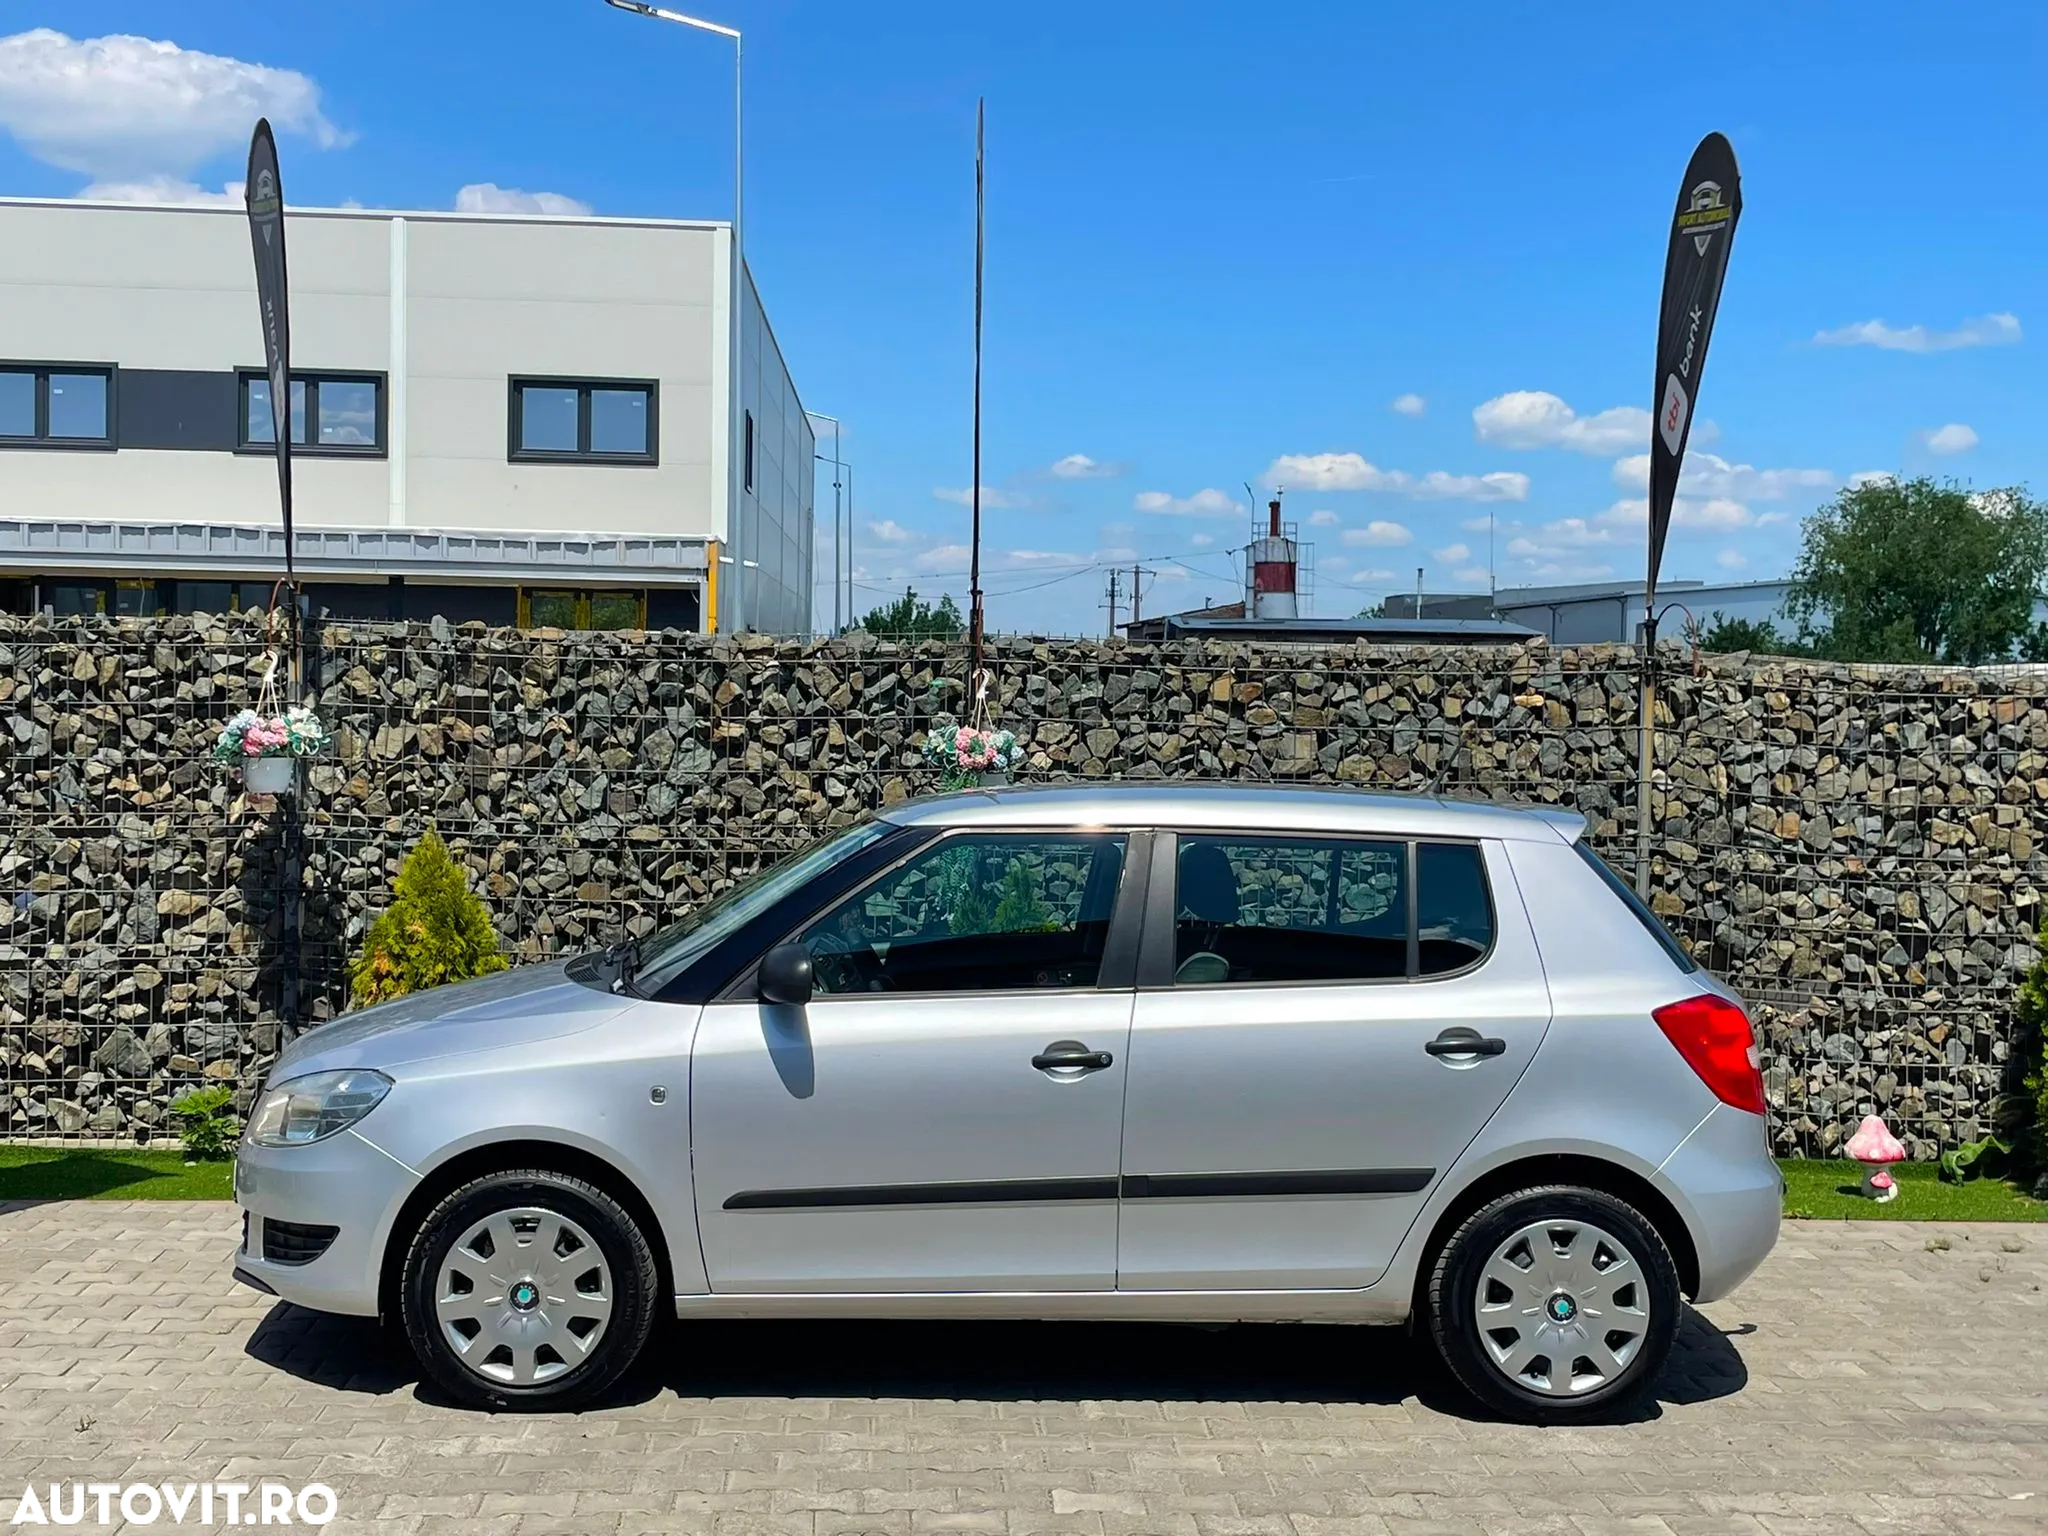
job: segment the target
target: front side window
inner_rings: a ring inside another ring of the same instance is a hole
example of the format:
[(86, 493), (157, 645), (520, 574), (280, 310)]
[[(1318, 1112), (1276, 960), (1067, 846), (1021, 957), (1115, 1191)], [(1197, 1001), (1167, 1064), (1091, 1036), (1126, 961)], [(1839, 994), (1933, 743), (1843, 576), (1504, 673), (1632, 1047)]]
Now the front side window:
[(64, 447), (112, 447), (112, 369), (76, 365), (0, 364), (0, 444)]
[(815, 986), (818, 994), (987, 992), (1091, 987), (1096, 985), (1125, 859), (1126, 838), (1118, 834), (1019, 834), (954, 836), (937, 842), (815, 920), (800, 936), (813, 955)]
[[(382, 399), (383, 381), (373, 376), (293, 374), (290, 384), (289, 440), (294, 449), (316, 454), (376, 456), (384, 451)], [(241, 377), (241, 448), (247, 451), (269, 451), (276, 443), (270, 379), (263, 373), (245, 371)]]
[(657, 462), (657, 387), (653, 381), (582, 380), (514, 377), (510, 382), (509, 456), (513, 461), (651, 464)]

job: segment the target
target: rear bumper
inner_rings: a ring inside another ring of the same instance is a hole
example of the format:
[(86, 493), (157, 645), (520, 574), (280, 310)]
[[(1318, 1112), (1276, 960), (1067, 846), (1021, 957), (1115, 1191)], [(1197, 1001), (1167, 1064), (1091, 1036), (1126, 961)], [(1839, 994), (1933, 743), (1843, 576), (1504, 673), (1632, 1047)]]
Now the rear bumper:
[[(235, 1197), (246, 1215), (243, 1241), (233, 1260), (235, 1278), (287, 1301), (318, 1311), (364, 1316), (378, 1314), (381, 1259), (389, 1223), (417, 1181), (415, 1174), (351, 1130), (310, 1145), (268, 1149), (244, 1143), (237, 1151)], [(336, 1228), (332, 1241), (308, 1263), (284, 1263), (265, 1258), (264, 1220)]]
[(1726, 1105), (1718, 1105), (1661, 1166), (1653, 1182), (1685, 1219), (1699, 1259), (1700, 1280), (1695, 1302), (1719, 1300), (1740, 1285), (1761, 1263), (1777, 1241), (1783, 1202), (1782, 1176), (1769, 1154), (1763, 1119)]

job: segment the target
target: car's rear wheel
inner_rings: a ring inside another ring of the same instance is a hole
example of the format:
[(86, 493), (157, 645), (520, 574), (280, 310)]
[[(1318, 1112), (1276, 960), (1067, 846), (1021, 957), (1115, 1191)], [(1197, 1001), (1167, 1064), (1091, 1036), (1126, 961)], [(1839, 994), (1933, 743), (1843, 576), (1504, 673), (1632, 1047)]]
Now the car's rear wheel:
[(430, 1211), (409, 1248), (402, 1279), (402, 1310), (407, 1335), (426, 1375), (454, 1398), (471, 1406), (564, 1408), (589, 1401), (606, 1392), (637, 1359), (651, 1331), (658, 1284), (652, 1249), (633, 1217), (613, 1198), (585, 1180), (531, 1168), (484, 1175), (453, 1190)]
[(1612, 1418), (1628, 1411), (1652, 1389), (1668, 1355), (1683, 1302), (1675, 1264), (1657, 1229), (1628, 1203), (1601, 1191), (1571, 1185), (1519, 1191), (1490, 1202), (1461, 1223), (1438, 1255), (1427, 1290), (1428, 1321), (1440, 1353), (1459, 1382), (1485, 1405), (1506, 1416), (1539, 1423), (1571, 1423)]

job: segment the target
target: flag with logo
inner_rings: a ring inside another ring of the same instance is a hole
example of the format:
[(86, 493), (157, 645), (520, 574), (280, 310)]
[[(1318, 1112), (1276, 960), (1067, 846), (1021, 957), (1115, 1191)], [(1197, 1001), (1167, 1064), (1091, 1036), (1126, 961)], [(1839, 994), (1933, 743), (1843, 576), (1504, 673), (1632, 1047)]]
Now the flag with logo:
[(255, 272), (280, 489), (287, 578), (293, 577), (293, 553), (288, 289), (283, 203), (276, 147), (268, 119), (259, 119), (252, 136), (245, 187), (245, 202), (254, 252)]
[(1669, 239), (1656, 352), (1655, 417), (1651, 443), (1648, 514), (1647, 608), (1653, 613), (1657, 578), (1734, 233), (1741, 206), (1739, 174), (1732, 146), (1721, 133), (1709, 133), (1695, 149), (1681, 185)]

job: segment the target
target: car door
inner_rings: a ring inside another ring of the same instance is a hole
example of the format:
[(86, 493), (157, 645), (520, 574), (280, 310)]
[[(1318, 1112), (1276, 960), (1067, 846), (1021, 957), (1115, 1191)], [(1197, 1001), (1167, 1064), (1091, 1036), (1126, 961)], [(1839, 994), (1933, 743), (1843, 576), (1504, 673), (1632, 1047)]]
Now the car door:
[(1122, 1102), (1141, 901), (1142, 874), (1127, 881), (1131, 838), (1118, 832), (957, 832), (937, 838), (806, 924), (797, 937), (812, 951), (815, 993), (802, 1008), (764, 1003), (751, 994), (708, 1004), (693, 1047), (691, 1094), (695, 1198), (710, 1287), (717, 1292), (906, 1292), (1113, 1289)]
[(1548, 993), (1511, 869), (1497, 842), (1200, 833), (1156, 840), (1126, 1101), (1117, 1284), (1130, 1290), (1356, 1288), (1378, 1279), (1439, 1178), (1500, 1104), (1533, 1057), (1551, 1016)]

